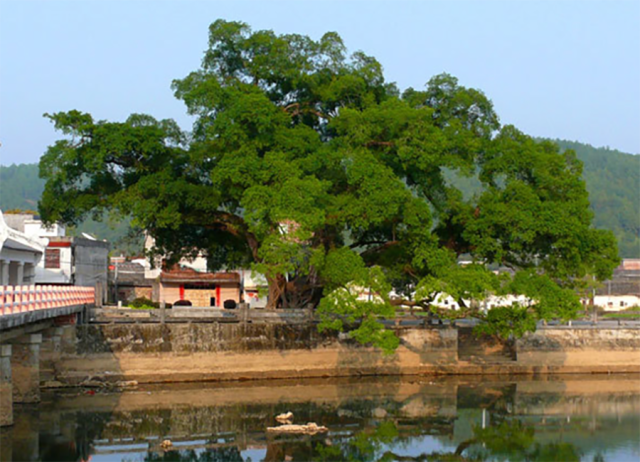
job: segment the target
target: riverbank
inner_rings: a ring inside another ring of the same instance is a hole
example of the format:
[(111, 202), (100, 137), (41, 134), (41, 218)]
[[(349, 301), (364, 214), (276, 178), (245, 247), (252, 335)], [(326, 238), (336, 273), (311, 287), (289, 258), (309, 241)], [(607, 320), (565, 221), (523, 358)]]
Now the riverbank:
[(67, 326), (60, 353), (48, 363), (51, 371), (42, 383), (43, 387), (86, 386), (102, 386), (124, 381), (151, 383), (369, 376), (511, 375), (640, 373), (640, 328), (591, 329), (587, 328), (547, 328), (528, 335), (511, 344), (501, 344), (490, 338), (475, 338), (470, 330), (445, 327), (415, 328), (397, 328), (402, 343), (393, 355), (385, 355), (379, 350), (360, 346), (340, 335), (318, 333), (312, 325), (269, 324), (186, 323), (182, 324), (108, 324), (77, 326)]

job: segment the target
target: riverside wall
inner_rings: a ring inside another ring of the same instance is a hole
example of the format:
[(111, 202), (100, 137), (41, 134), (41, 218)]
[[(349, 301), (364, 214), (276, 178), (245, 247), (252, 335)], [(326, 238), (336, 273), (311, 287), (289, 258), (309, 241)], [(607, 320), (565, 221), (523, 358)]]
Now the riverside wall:
[(594, 372), (615, 372), (619, 370), (640, 370), (640, 328), (556, 328), (554, 329), (541, 329), (536, 332), (528, 334), (516, 342), (517, 360), (520, 365), (552, 370), (556, 368), (561, 368), (568, 371), (590, 368)]
[(587, 329), (571, 328), (541, 329), (499, 349), (492, 339), (465, 338), (456, 328), (438, 326), (395, 329), (402, 343), (393, 355), (386, 355), (377, 349), (360, 346), (343, 335), (332, 333), (319, 333), (313, 324), (260, 324), (244, 323), (193, 322), (189, 323), (94, 324), (65, 327), (60, 356), (54, 367), (53, 379), (43, 382), (44, 386), (100, 385), (122, 381), (135, 381), (142, 383), (357, 376), (380, 375), (558, 374), (567, 373), (640, 373), (640, 328)]

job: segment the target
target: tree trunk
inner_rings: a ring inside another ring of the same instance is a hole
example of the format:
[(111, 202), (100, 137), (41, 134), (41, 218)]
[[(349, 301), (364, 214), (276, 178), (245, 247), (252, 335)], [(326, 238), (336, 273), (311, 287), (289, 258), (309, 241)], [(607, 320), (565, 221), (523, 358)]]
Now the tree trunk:
[(282, 297), (285, 295), (286, 285), (286, 278), (282, 275), (277, 275), (274, 277), (266, 277), (268, 285), (268, 299), (266, 307), (268, 309), (273, 310), (281, 306)]

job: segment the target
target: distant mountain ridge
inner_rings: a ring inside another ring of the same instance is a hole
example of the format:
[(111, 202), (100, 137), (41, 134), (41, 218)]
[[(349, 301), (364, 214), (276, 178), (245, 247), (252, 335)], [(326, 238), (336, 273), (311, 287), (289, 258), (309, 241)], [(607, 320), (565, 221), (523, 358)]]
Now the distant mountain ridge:
[(9, 166), (0, 166), (0, 207), (3, 211), (11, 209), (37, 210), (38, 205), (38, 201), (44, 189), (45, 181), (39, 178), (39, 173), (38, 164), (13, 164)]
[[(583, 176), (589, 192), (595, 227), (612, 230), (618, 239), (621, 256), (627, 258), (640, 258), (640, 155), (629, 154), (607, 148), (596, 148), (590, 145), (573, 141), (554, 140), (562, 150), (573, 149), (584, 164)], [(38, 164), (16, 164), (9, 166), (0, 166), (0, 208), (4, 211), (14, 209), (37, 210), (37, 204), (44, 188), (44, 181), (38, 177)], [(114, 250), (134, 254), (140, 253), (142, 249), (142, 242), (140, 238), (131, 240), (126, 237), (129, 227), (129, 222), (112, 223), (87, 220), (76, 230), (93, 234), (102, 239), (106, 239), (112, 242)], [(472, 193), (480, 187), (476, 179), (451, 179), (461, 190)]]
[[(0, 208), (3, 212), (15, 210), (31, 211), (37, 213), (38, 203), (44, 189), (45, 181), (39, 177), (39, 169), (38, 164), (14, 164), (10, 166), (0, 166)], [(100, 239), (105, 239), (112, 244), (112, 250), (116, 253), (123, 252), (130, 255), (138, 255), (142, 253), (143, 239), (140, 235), (133, 238), (128, 236), (130, 226), (128, 221), (114, 222), (106, 217), (102, 222), (91, 219), (86, 220), (76, 229), (68, 229), (69, 234), (89, 233)]]

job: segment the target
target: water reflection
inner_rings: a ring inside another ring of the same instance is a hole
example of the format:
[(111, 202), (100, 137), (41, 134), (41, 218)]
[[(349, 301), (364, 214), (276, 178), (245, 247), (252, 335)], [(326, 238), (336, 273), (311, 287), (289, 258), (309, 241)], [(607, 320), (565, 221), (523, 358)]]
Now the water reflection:
[[(14, 426), (0, 432), (0, 460), (83, 461), (269, 461), (441, 461), (507, 461), (558, 460), (619, 461), (640, 459), (640, 380), (638, 376), (574, 377), (561, 379), (529, 380), (427, 379), (408, 381), (395, 379), (327, 380), (209, 385), (143, 387), (129, 392), (88, 394), (84, 389), (44, 394), (44, 402), (37, 406), (21, 406), (16, 409)], [(295, 423), (315, 422), (331, 429), (327, 435), (269, 437), (264, 429), (275, 425), (274, 416), (287, 411), (293, 412)], [(163, 439), (170, 439), (174, 446), (166, 452), (161, 446)]]
[(211, 448), (199, 453), (195, 450), (173, 451), (169, 451), (163, 454), (151, 453), (147, 454), (144, 458), (144, 462), (189, 462), (193, 461), (200, 462), (241, 462), (245, 461), (238, 447), (227, 447), (225, 448)]
[(311, 461), (395, 461), (414, 462), (437, 461), (477, 461), (498, 460), (521, 461), (561, 461), (568, 462), (580, 460), (579, 449), (573, 444), (564, 442), (544, 444), (535, 442), (535, 429), (525, 426), (519, 420), (509, 422), (505, 421), (496, 426), (486, 428), (474, 427), (474, 437), (459, 444), (453, 451), (435, 451), (413, 455), (399, 454), (388, 448), (407, 441), (407, 437), (402, 436), (393, 422), (388, 421), (381, 424), (373, 431), (358, 433), (340, 444), (317, 444)]

